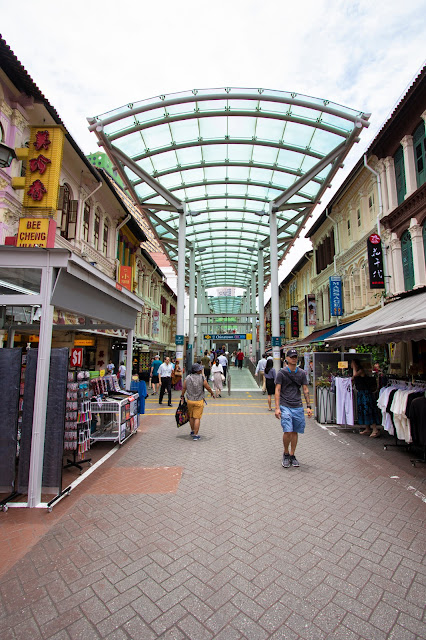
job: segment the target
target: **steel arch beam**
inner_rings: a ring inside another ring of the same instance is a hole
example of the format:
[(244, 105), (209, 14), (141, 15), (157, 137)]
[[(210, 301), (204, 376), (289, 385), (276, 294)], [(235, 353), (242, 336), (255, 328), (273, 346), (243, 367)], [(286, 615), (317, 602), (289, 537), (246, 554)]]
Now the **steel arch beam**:
[(166, 124), (171, 125), (178, 122), (190, 120), (195, 120), (216, 117), (248, 117), (266, 119), (271, 119), (284, 122), (290, 122), (304, 126), (309, 126), (315, 129), (320, 129), (344, 138), (348, 137), (349, 133), (341, 129), (317, 120), (313, 120), (286, 113), (280, 113), (257, 110), (251, 111), (234, 109), (229, 107), (212, 111), (202, 111), (198, 110), (181, 114), (166, 115), (155, 120), (151, 120), (141, 123), (137, 123), (127, 128), (107, 135), (112, 142), (128, 135)]
[(258, 90), (259, 95), (250, 94), (243, 91), (238, 91), (234, 94), (225, 90), (214, 91), (206, 94), (198, 94), (198, 92), (193, 92), (193, 96), (189, 96), (171, 97), (162, 96), (155, 102), (136, 106), (128, 105), (128, 109), (102, 119), (96, 118), (89, 118), (89, 130), (95, 130), (99, 125), (104, 126), (125, 118), (160, 108), (166, 108), (169, 106), (180, 105), (193, 102), (195, 103), (213, 100), (248, 100), (257, 102), (264, 100), (268, 102), (291, 105), (312, 109), (333, 115), (352, 122), (360, 121), (363, 126), (369, 126), (368, 118), (363, 113), (354, 111), (349, 113), (338, 108), (338, 105), (331, 106), (328, 100), (321, 100), (316, 103), (310, 100), (307, 96), (295, 94), (282, 95), (267, 94), (262, 98), (264, 92), (263, 88)]

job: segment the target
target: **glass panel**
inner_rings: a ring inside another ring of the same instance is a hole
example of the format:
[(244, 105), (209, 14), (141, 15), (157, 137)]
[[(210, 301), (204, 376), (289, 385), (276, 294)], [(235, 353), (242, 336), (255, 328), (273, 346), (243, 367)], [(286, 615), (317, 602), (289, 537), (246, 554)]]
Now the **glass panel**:
[(185, 121), (180, 121), (176, 123), (171, 123), (170, 127), (174, 141), (178, 143), (193, 140), (197, 140), (199, 137), (198, 120), (187, 120)]
[(160, 148), (171, 145), (171, 135), (170, 130), (168, 125), (165, 124), (163, 125), (156, 126), (150, 129), (145, 129), (142, 133), (146, 148), (147, 147), (153, 149)]
[(21, 294), (35, 295), (40, 293), (41, 277), (42, 271), (41, 269), (27, 268), (18, 268), (0, 267), (0, 293), (4, 295), (23, 295)]

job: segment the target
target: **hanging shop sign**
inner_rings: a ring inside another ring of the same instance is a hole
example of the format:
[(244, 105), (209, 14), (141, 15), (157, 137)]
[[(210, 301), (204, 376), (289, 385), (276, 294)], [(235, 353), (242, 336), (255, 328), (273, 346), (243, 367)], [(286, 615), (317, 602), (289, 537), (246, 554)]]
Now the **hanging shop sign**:
[(290, 311), (291, 311), (290, 315), (291, 319), (291, 337), (299, 337), (299, 310), (298, 306), (292, 306)]
[(330, 316), (343, 316), (342, 284), (342, 280), (340, 276), (330, 276), (329, 280), (330, 298)]
[(370, 289), (385, 289), (383, 261), (383, 254), (381, 240), (380, 236), (377, 234), (371, 234), (367, 241), (367, 249), (369, 269), (370, 285)]
[(82, 367), (83, 361), (83, 349), (81, 348), (72, 348), (70, 352), (70, 367)]
[(285, 316), (284, 318), (280, 318), (280, 335), (282, 340), (285, 340), (286, 326), (286, 321)]
[(35, 343), (39, 342), (39, 335), (30, 335), (28, 341), (31, 343)]
[(56, 223), (53, 219), (45, 218), (21, 218), (19, 222), (19, 226), (16, 245), (18, 247), (32, 247), (51, 248), (55, 246)]
[(207, 340), (252, 340), (252, 336), (251, 332), (246, 334), (204, 334), (204, 339)]
[(78, 339), (78, 338), (74, 340), (74, 345), (77, 346), (95, 346), (95, 339), (89, 338), (84, 338)]
[(152, 334), (154, 335), (158, 335), (159, 333), (159, 324), (160, 314), (159, 310), (153, 310), (152, 315)]
[(31, 127), (25, 184), (23, 203), (24, 209), (41, 210), (52, 212), (57, 210), (60, 176), (61, 172), (65, 131), (62, 126), (57, 125), (44, 128), (36, 127)]
[(348, 361), (339, 361), (338, 364), (338, 369), (347, 369), (349, 368), (349, 364)]
[(305, 322), (306, 326), (314, 326), (317, 324), (316, 309), (316, 299), (315, 294), (307, 294), (305, 297)]
[(119, 271), (119, 282), (122, 287), (124, 287), (130, 291), (131, 291), (132, 279), (132, 267), (128, 266), (120, 266)]

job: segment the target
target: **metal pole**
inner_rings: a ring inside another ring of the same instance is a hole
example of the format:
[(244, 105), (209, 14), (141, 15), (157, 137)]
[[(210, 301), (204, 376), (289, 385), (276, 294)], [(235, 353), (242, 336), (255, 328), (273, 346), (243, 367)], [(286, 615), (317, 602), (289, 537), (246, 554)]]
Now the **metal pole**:
[(260, 357), (265, 351), (265, 342), (264, 319), (264, 275), (263, 252), (263, 248), (260, 247), (258, 257), (258, 287), (259, 309), (259, 343)]
[[(202, 296), (201, 274), (200, 270), (197, 270), (197, 313), (204, 313), (203, 307)], [(198, 352), (196, 355), (198, 357), (199, 354), (204, 352), (204, 348), (203, 333), (204, 329), (202, 326), (204, 320), (200, 317), (197, 329), (198, 345), (197, 344)]]
[(195, 304), (195, 250), (193, 244), (190, 249), (190, 263), (189, 286), (189, 321), (188, 342), (187, 365), (187, 372), (190, 372), (193, 362), (194, 338), (194, 334), (195, 320), (194, 316)]
[(272, 343), (274, 367), (277, 372), (280, 370), (280, 347), (281, 343), (280, 334), (279, 309), (278, 267), (277, 229), (277, 221), (276, 212), (271, 205), (270, 210), (270, 253), (271, 275), (271, 314), (272, 336)]
[[(252, 313), (256, 313), (256, 271), (257, 270), (253, 269), (252, 274), (251, 284), (252, 296), (252, 305), (251, 309)], [(257, 357), (257, 351), (256, 344), (257, 346), (256, 333), (256, 317), (255, 314), (252, 318), (252, 345), (253, 355), (256, 360)]]
[(41, 293), (42, 297), (42, 314), (40, 320), (40, 328), (34, 401), (32, 435), (30, 461), (28, 493), (28, 507), (32, 508), (41, 503), (41, 494), (45, 436), (47, 403), (50, 363), (53, 317), (54, 306), (50, 304), (53, 279), (53, 269), (50, 265), (42, 270)]
[(125, 389), (130, 391), (132, 373), (133, 361), (133, 345), (134, 329), (129, 329), (127, 335), (127, 353), (126, 372)]
[(186, 205), (184, 204), (182, 209), (179, 213), (179, 225), (178, 248), (178, 272), (177, 287), (178, 291), (177, 302), (177, 311), (176, 336), (175, 340), (176, 348), (176, 363), (183, 369), (184, 329), (184, 313), (185, 291), (185, 261), (186, 239)]

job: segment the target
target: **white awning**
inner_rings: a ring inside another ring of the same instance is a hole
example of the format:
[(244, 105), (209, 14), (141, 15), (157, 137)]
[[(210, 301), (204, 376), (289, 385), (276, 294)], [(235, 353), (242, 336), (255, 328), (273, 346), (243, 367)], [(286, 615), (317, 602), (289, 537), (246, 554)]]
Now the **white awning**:
[(327, 339), (328, 342), (348, 345), (353, 344), (380, 344), (384, 343), (426, 339), (426, 291), (390, 303), (384, 307), (356, 322), (336, 335)]

